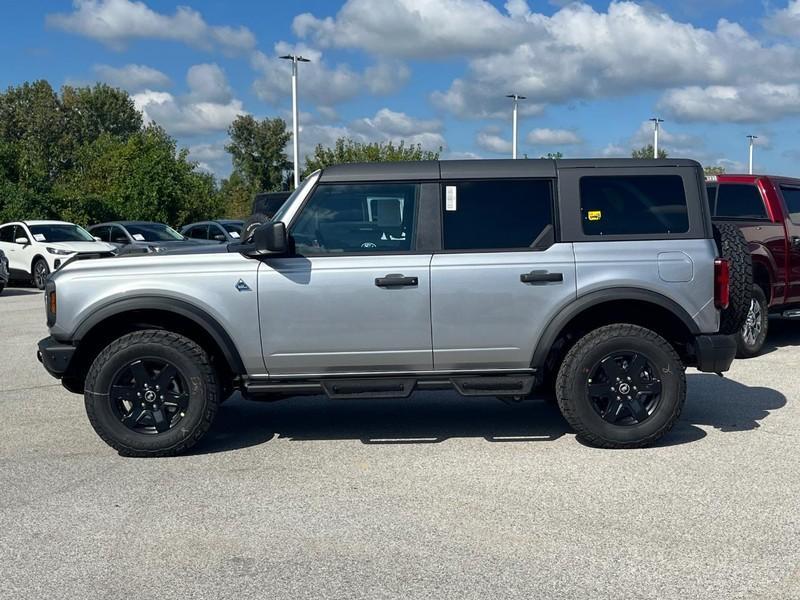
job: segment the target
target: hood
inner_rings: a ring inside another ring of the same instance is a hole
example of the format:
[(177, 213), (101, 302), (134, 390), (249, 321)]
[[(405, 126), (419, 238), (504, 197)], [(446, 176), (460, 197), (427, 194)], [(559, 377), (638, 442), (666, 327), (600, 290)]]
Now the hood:
[(116, 248), (110, 244), (103, 242), (87, 242), (55, 242), (51, 243), (47, 242), (39, 242), (44, 246), (63, 250), (71, 252), (82, 253), (110, 252), (116, 250)]

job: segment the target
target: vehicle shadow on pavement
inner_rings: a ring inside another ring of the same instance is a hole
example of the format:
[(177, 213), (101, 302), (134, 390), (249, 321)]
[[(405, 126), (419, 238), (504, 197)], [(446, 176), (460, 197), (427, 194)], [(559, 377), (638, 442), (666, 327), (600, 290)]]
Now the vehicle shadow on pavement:
[(800, 321), (794, 320), (772, 318), (769, 323), (769, 331), (760, 355), (771, 353), (783, 347), (800, 346)]
[(765, 387), (750, 387), (728, 378), (724, 378), (711, 374), (691, 374), (687, 376), (688, 391), (687, 402), (680, 420), (682, 423), (709, 426), (723, 432), (731, 432), (751, 430), (758, 428), (762, 420), (769, 416), (770, 412), (781, 408), (787, 404), (787, 398), (779, 391)]
[(408, 399), (348, 400), (330, 400), (321, 396), (292, 398), (273, 403), (248, 402), (234, 397), (223, 405), (212, 428), (202, 442), (194, 449), (194, 453), (211, 453), (253, 446), (277, 437), (298, 441), (325, 440), (358, 440), (365, 444), (433, 444), (456, 438), (482, 438), (490, 442), (529, 442), (554, 441), (570, 430), (556, 408), (541, 401), (506, 404), (492, 398), (462, 398), (452, 393), (414, 395)]
[[(555, 405), (542, 401), (530, 401), (506, 404), (492, 398), (463, 398), (452, 393), (425, 393), (405, 399), (351, 400), (331, 400), (322, 396), (290, 398), (272, 403), (246, 401), (236, 396), (223, 405), (211, 430), (191, 453), (198, 454), (222, 452), (255, 446), (277, 438), (295, 441), (357, 440), (365, 444), (433, 444), (456, 438), (481, 438), (490, 442), (552, 442), (571, 431)], [(658, 443), (658, 448), (696, 442), (707, 435), (700, 426), (712, 427), (723, 432), (744, 431), (758, 428), (761, 420), (787, 403), (782, 393), (768, 388), (746, 386), (730, 379), (707, 374), (689, 374), (687, 402), (681, 417), (673, 430)]]

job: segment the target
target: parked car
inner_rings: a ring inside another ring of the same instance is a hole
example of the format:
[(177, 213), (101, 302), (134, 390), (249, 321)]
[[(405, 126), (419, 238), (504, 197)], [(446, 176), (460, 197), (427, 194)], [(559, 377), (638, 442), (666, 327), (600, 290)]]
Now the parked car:
[(185, 226), (181, 229), (181, 233), (185, 236), (191, 239), (209, 241), (221, 243), (239, 243), (244, 222), (240, 220), (216, 220), (190, 224)]
[(712, 219), (718, 223), (731, 223), (739, 227), (747, 240), (752, 255), (754, 286), (751, 304), (746, 323), (737, 335), (738, 357), (753, 357), (761, 352), (767, 336), (770, 314), (796, 319), (800, 317), (800, 179), (773, 176), (729, 174), (706, 178)]
[(208, 241), (191, 240), (167, 225), (155, 222), (135, 221), (116, 221), (89, 226), (89, 232), (96, 237), (113, 245), (123, 254), (138, 253), (160, 252), (184, 248), (192, 246), (209, 245)]
[(8, 283), (9, 279), (8, 260), (4, 252), (0, 249), (0, 295), (2, 293)]
[(0, 250), (4, 251), (8, 260), (11, 278), (29, 280), (40, 289), (44, 289), (48, 275), (61, 267), (67, 260), (76, 255), (95, 255), (99, 257), (112, 256), (116, 249), (111, 245), (98, 241), (83, 228), (71, 223), (59, 221), (26, 221), (5, 224), (0, 227)]
[(50, 336), (39, 343), (39, 360), (70, 391), (84, 394), (88, 419), (101, 438), (125, 456), (158, 456), (180, 454), (206, 435), (221, 403), (235, 388), (251, 400), (324, 393), (332, 399), (407, 397), (415, 390), (453, 389), (465, 396), (529, 397), (534, 387), (554, 394), (564, 416), (584, 442), (609, 449), (650, 445), (670, 430), (680, 414), (686, 395), (685, 367), (719, 373), (729, 369), (737, 348), (731, 335), (740, 329), (749, 308), (752, 277), (748, 247), (736, 226), (711, 224), (700, 164), (687, 160), (558, 160), (438, 161), (331, 166), (308, 177), (270, 222), (257, 229), (252, 243), (232, 252), (154, 256), (70, 264), (48, 281), (46, 313)]

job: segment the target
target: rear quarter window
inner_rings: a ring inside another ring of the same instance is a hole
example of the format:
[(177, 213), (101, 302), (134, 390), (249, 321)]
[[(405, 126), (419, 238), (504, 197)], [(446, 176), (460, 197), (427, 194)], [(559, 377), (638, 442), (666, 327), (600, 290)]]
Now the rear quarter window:
[(792, 187), (781, 185), (780, 187), (783, 198), (792, 223), (796, 224), (800, 224), (800, 187)]
[(689, 231), (689, 220), (686, 195), (682, 177), (675, 175), (610, 176), (585, 176), (580, 179), (580, 206), (583, 234), (593, 236), (616, 235), (639, 235), (685, 233)]

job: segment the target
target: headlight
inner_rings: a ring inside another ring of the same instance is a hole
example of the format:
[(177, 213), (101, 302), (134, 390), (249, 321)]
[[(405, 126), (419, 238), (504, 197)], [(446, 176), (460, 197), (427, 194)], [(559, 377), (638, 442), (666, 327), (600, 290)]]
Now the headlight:
[(45, 248), (49, 253), (54, 255), (65, 256), (69, 255), (74, 254), (74, 252), (50, 247)]

